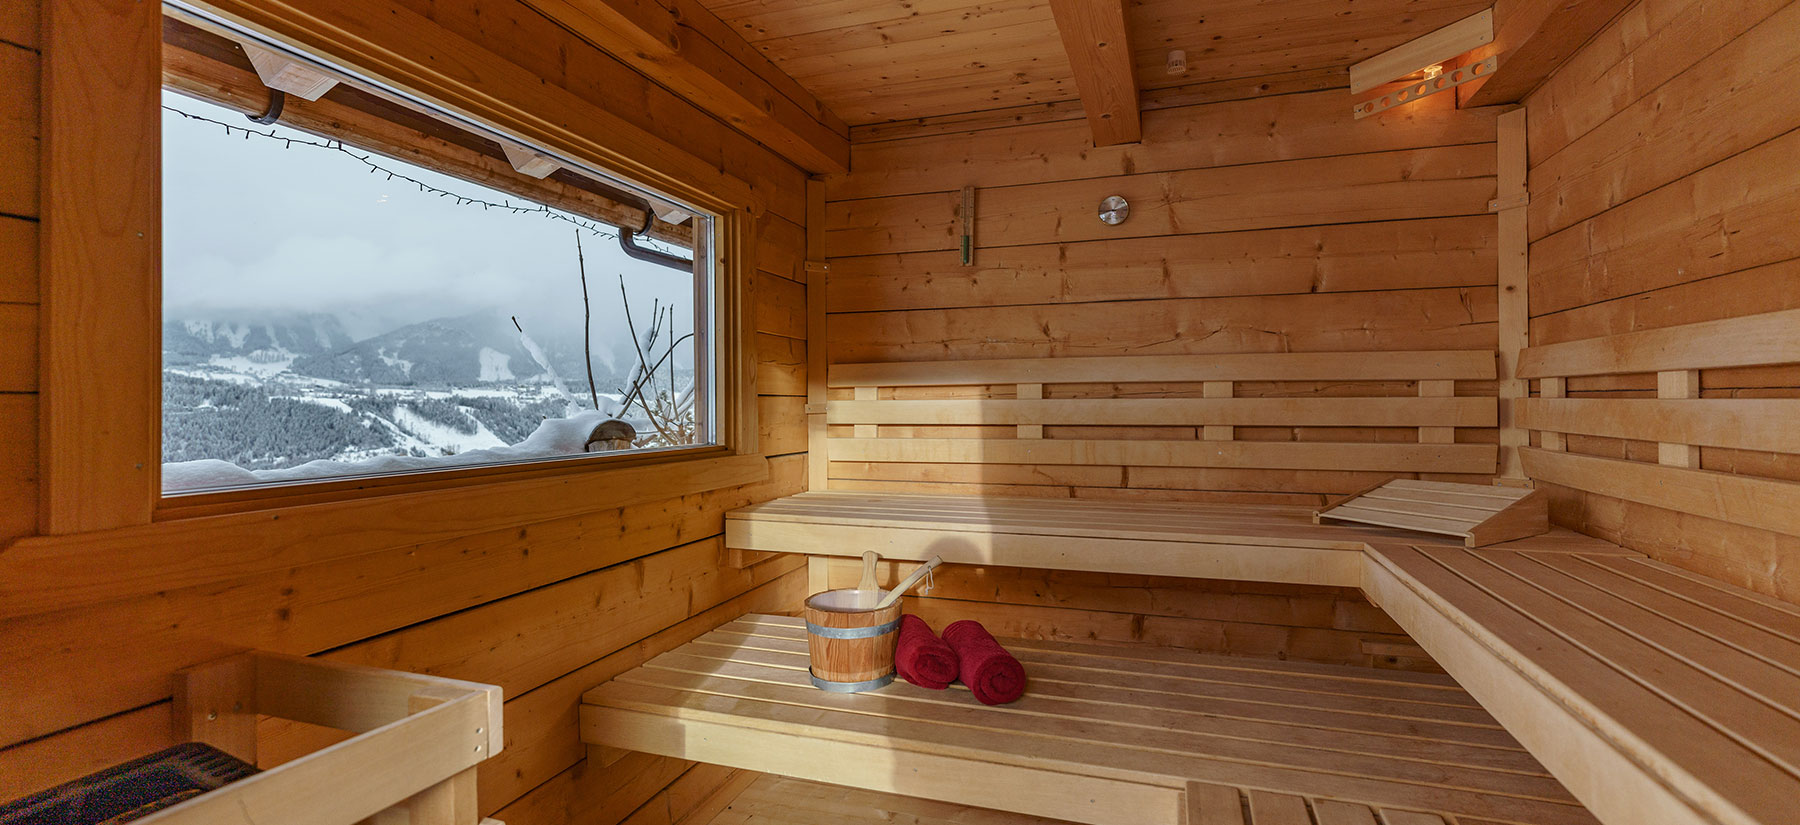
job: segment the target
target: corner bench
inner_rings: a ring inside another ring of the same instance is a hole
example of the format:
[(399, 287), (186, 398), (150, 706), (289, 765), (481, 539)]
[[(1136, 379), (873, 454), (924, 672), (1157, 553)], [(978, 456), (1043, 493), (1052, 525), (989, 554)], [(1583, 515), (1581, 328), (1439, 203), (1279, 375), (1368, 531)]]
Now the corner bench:
[(872, 693), (846, 695), (821, 692), (810, 686), (804, 628), (798, 619), (751, 614), (592, 689), (582, 700), (582, 736), (590, 743), (929, 799), (1101, 825), (1173, 825), (1237, 821), (1211, 817), (1240, 814), (1241, 797), (1258, 807), (1332, 811), (1335, 822), (1444, 823), (1463, 819), (1537, 825), (1590, 825), (1594, 819), (1460, 687), (1444, 676), (1192, 654), (1160, 649), (1017, 640), (1006, 642), (1032, 674), (1029, 695), (1009, 706), (982, 707), (963, 688), (932, 692), (901, 682)]
[[(604, 748), (630, 748), (978, 806), (1094, 823), (1195, 821), (1205, 805), (1218, 805), (1231, 824), (1241, 796), (1302, 823), (1398, 823), (1586, 821), (1589, 813), (1612, 825), (1774, 825), (1800, 820), (1800, 609), (1566, 530), (1474, 551), (1451, 539), (1365, 526), (1311, 524), (1311, 508), (911, 494), (822, 489), (727, 513), (726, 547), (740, 558), (785, 551), (809, 554), (816, 584), (829, 558), (875, 549), (890, 559), (1113, 572), (1361, 587), (1458, 681), (1441, 707), (1483, 712), (1482, 720), (1452, 722), (1342, 706), (1341, 684), (1390, 685), (1408, 678), (1355, 668), (1353, 677), (1301, 665), (1016, 642), (1034, 680), (1030, 696), (1012, 708), (977, 708), (962, 694), (926, 694), (904, 685), (848, 698), (802, 689), (805, 665), (793, 620), (752, 617), (595, 689), (584, 708), (584, 738)], [(1494, 398), (1455, 397), (1455, 381), (1493, 379), (1492, 353), (1417, 353), (1111, 357), (833, 366), (826, 412), (831, 481), (1002, 481), (1065, 468), (1260, 468), (1492, 474), (1496, 446), (1456, 440), (1456, 427), (1492, 427)], [(1206, 692), (1222, 680), (1189, 677), (1195, 667), (1316, 682), (1276, 701), (1253, 693), (1278, 689), (1264, 680), (1231, 697)], [(1516, 740), (1587, 809), (1539, 784), (1538, 768), (1463, 761), (1472, 746), (1508, 751)], [(1356, 444), (1273, 440), (1242, 427), (1375, 427)], [(1363, 741), (1287, 742), (1216, 730), (1253, 721), (1296, 731), (1322, 727)], [(1421, 778), (1406, 748), (1459, 753)], [(1394, 718), (1413, 728), (1401, 734), (1321, 717)], [(1509, 738), (1480, 745), (1456, 737), (1478, 729)], [(1535, 789), (1481, 784), (1495, 770)], [(1406, 745), (1364, 752), (1384, 735), (1406, 736)], [(1379, 397), (1334, 397), (1365, 381)], [(1201, 741), (1240, 749), (1201, 752)], [(1274, 715), (1244, 716), (1247, 705)]]

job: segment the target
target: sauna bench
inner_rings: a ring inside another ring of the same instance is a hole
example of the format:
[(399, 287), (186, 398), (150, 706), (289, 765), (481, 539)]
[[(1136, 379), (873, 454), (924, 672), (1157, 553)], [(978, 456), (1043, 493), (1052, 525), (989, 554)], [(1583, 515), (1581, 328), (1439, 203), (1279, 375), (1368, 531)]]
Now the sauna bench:
[[(947, 563), (1353, 587), (1361, 586), (1364, 549), (1378, 542), (1420, 542), (1461, 547), (1461, 540), (1361, 525), (1312, 523), (1312, 508), (1274, 505), (1223, 505), (815, 491), (797, 494), (726, 513), (726, 546), (737, 553), (791, 552), (816, 556), (856, 557), (872, 549), (888, 560), (924, 561), (937, 554)], [(1547, 534), (1499, 546), (1521, 550), (1620, 552), (1616, 546), (1557, 527)]]
[(1307, 508), (1134, 503), (832, 492), (801, 493), (727, 514), (727, 545), (742, 552), (790, 551), (812, 554), (815, 563), (873, 548), (889, 559), (920, 560), (941, 554), (948, 563), (1358, 586), (1603, 820), (1616, 824), (1770, 825), (1793, 822), (1793, 800), (1800, 799), (1800, 609), (1566, 530), (1472, 551), (1453, 538), (1342, 524), (1313, 525)]
[(1100, 825), (1170, 825), (1238, 821), (1208, 818), (1220, 810), (1236, 814), (1244, 797), (1257, 806), (1307, 804), (1414, 825), (1476, 820), (1495, 823), (1593, 824), (1594, 818), (1464, 690), (1446, 676), (1196, 654), (1153, 648), (1005, 639), (1031, 677), (1029, 693), (1013, 705), (983, 707), (960, 685), (934, 692), (901, 681), (874, 692), (850, 695), (821, 692), (809, 684), (807, 644), (800, 619), (749, 614), (587, 692), (581, 711), (582, 737), (602, 762), (631, 750), (924, 799)]

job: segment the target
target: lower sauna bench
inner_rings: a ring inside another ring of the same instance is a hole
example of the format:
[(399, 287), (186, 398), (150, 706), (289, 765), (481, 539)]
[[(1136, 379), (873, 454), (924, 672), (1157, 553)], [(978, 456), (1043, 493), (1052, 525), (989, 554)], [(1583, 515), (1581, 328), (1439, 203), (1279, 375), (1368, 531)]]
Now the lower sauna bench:
[(829, 694), (810, 686), (804, 628), (797, 618), (748, 615), (594, 688), (583, 697), (581, 732), (602, 762), (639, 751), (876, 792), (859, 798), (877, 810), (883, 794), (1095, 825), (1179, 825), (1183, 823), (1278, 825), (1592, 824), (1597, 821), (1464, 690), (1445, 676), (1189, 653), (1154, 648), (1007, 639), (1031, 677), (1028, 695), (1010, 706), (982, 707), (960, 686), (933, 692), (900, 681), (875, 693)]
[[(763, 774), (704, 825), (989, 825), (1061, 825), (1064, 821), (777, 776)], [(1190, 813), (1189, 825), (1400, 825), (1447, 825), (1440, 815), (1394, 809), (1378, 810), (1365, 805), (1261, 791), (1246, 792), (1226, 786), (1196, 785), (1193, 802), (1199, 809)]]

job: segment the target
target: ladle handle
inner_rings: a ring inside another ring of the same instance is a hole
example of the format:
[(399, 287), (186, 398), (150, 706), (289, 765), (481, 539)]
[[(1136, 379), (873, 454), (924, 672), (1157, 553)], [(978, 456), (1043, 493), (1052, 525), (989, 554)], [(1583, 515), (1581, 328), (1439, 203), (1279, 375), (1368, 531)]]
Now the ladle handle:
[(882, 609), (890, 606), (897, 601), (914, 586), (928, 573), (942, 563), (941, 556), (934, 556), (891, 590), (888, 595), (877, 604), (875, 609)]

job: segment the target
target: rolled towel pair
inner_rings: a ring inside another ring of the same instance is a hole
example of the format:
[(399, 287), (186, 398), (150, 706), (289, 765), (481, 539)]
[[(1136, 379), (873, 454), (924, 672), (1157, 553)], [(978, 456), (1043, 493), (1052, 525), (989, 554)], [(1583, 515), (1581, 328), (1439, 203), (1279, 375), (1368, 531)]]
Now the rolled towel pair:
[(944, 689), (951, 681), (960, 679), (980, 702), (990, 705), (1009, 703), (1022, 697), (1026, 680), (1023, 666), (1009, 653), (977, 622), (970, 620), (958, 621), (946, 627), (942, 639), (933, 634), (928, 624), (914, 615), (903, 615), (896, 655), (896, 668), (899, 674), (913, 684), (931, 689)]

